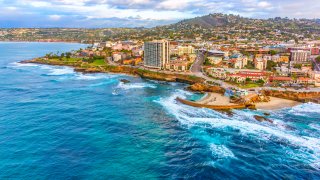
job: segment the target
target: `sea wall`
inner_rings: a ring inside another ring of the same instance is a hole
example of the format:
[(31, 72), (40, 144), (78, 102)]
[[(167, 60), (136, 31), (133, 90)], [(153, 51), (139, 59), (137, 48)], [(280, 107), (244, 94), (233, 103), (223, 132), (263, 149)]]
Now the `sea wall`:
[(227, 105), (210, 105), (197, 103), (190, 101), (182, 99), (178, 97), (176, 100), (183, 104), (188, 105), (194, 107), (206, 108), (216, 110), (225, 110), (240, 109), (244, 109), (248, 108), (251, 109), (255, 109), (255, 105), (253, 104), (245, 105), (247, 104), (243, 104)]

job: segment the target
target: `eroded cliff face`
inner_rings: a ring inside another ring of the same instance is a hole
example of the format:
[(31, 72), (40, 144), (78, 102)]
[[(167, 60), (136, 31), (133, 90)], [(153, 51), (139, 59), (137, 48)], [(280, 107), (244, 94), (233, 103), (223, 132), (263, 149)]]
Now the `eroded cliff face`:
[(201, 83), (196, 83), (192, 85), (187, 88), (192, 91), (203, 92), (212, 92), (219, 93), (223, 94), (225, 91), (226, 90), (219, 86), (214, 86), (208, 85)]
[(287, 99), (302, 102), (308, 102), (308, 101), (316, 98), (320, 98), (320, 92), (302, 92), (284, 91), (267, 90), (263, 90), (260, 92), (266, 94), (264, 95), (275, 97)]

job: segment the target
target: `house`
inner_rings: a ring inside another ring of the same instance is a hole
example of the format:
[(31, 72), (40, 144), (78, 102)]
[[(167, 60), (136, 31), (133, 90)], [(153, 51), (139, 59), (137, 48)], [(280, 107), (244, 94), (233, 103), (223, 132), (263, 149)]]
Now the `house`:
[(254, 82), (261, 80), (266, 81), (268, 78), (268, 74), (265, 72), (261, 72), (245, 71), (240, 71), (240, 72), (228, 75), (227, 78), (227, 80), (232, 81), (236, 81), (234, 82), (240, 83), (244, 82), (248, 79), (249, 79)]
[(263, 57), (256, 57), (254, 63), (256, 69), (261, 70), (265, 70), (267, 67), (267, 59)]
[(112, 57), (113, 59), (113, 61), (117, 62), (122, 60), (122, 56), (121, 53), (113, 53)]
[(297, 83), (299, 84), (310, 85), (315, 84), (315, 80), (312, 79), (307, 77), (300, 77), (297, 79)]
[(291, 77), (276, 76), (272, 76), (269, 78), (269, 82), (274, 83), (272, 82), (287, 83), (294, 83), (294, 79)]
[(214, 78), (221, 79), (226, 79), (228, 74), (228, 72), (223, 68), (209, 68), (208, 70), (207, 68), (207, 73)]
[(211, 56), (207, 57), (211, 65), (212, 64), (218, 64), (222, 62), (223, 58), (222, 56)]
[(165, 65), (165, 66), (167, 70), (176, 71), (187, 71), (188, 69), (188, 62), (184, 61), (170, 61), (170, 62)]

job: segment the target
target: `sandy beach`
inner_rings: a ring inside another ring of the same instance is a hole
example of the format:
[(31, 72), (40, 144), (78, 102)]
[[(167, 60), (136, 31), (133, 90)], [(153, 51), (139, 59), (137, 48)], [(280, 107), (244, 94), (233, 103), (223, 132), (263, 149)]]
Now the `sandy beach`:
[(256, 104), (256, 108), (262, 110), (275, 110), (280, 109), (287, 108), (299, 105), (301, 103), (296, 101), (284, 99), (274, 97), (270, 97), (271, 101), (269, 102), (258, 103)]
[(230, 103), (230, 101), (229, 97), (223, 96), (222, 94), (216, 93), (207, 93), (206, 96), (205, 96), (200, 100), (196, 103), (208, 105), (222, 105), (220, 106), (229, 105), (235, 105), (234, 103)]
[[(256, 103), (256, 108), (262, 110), (274, 110), (292, 107), (298, 105), (302, 103), (296, 101), (278, 98), (274, 97), (270, 97), (271, 102), (268, 102)], [(217, 93), (207, 93), (201, 100), (197, 101), (197, 103), (207, 105), (220, 105), (222, 106), (235, 105), (234, 103), (230, 103), (230, 99), (227, 97)]]

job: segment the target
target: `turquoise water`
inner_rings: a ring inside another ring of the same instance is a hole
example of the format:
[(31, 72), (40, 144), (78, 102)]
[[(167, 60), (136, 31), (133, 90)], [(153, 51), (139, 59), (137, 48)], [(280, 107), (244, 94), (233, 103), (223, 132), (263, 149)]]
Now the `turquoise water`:
[[(198, 96), (184, 90), (185, 84), (150, 81), (124, 75), (108, 74), (87, 74), (75, 73), (71, 68), (17, 63), (22, 60), (43, 55), (50, 52), (63, 51), (85, 47), (78, 44), (51, 43), (0, 43), (0, 179), (181, 179), (231, 179), (243, 178), (258, 179), (320, 179), (320, 106), (315, 104), (307, 104), (272, 112), (270, 117), (277, 124), (259, 123), (252, 116), (263, 113), (259, 111), (234, 111), (233, 117), (210, 110), (188, 107), (175, 102), (175, 97), (198, 98)], [(118, 81), (124, 78), (130, 80), (130, 84), (123, 84)]]

